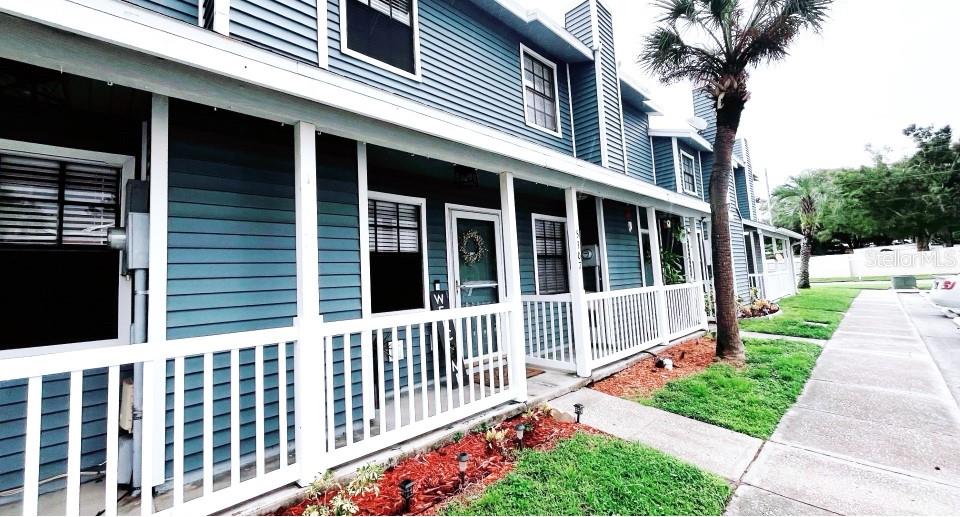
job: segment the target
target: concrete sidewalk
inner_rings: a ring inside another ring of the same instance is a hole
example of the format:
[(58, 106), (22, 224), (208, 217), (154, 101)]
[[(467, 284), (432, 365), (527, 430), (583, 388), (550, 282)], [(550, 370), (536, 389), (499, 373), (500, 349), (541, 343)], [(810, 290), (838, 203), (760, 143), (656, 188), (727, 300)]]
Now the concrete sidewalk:
[(893, 291), (863, 291), (855, 301), (833, 338), (829, 340), (800, 399), (782, 420), (772, 438), (765, 443), (741, 481), (726, 511), (731, 515), (836, 514), (956, 514), (960, 509), (960, 411), (935, 360)]
[(588, 388), (584, 388), (551, 401), (550, 406), (573, 415), (573, 404), (582, 403), (585, 407), (581, 422), (615, 436), (644, 444), (696, 465), (708, 471), (722, 476), (733, 482), (738, 481), (755, 457), (763, 442), (756, 438), (599, 392)]

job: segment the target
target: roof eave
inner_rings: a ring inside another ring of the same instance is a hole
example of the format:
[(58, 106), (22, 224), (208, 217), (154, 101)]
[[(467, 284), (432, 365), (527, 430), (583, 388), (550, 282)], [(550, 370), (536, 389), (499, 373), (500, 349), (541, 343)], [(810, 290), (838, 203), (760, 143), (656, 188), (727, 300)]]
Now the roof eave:
[(593, 60), (593, 53), (589, 48), (551, 18), (540, 10), (529, 10), (519, 5), (512, 0), (468, 0), (485, 12), (527, 38), (532, 42), (555, 57), (568, 62), (585, 62)]

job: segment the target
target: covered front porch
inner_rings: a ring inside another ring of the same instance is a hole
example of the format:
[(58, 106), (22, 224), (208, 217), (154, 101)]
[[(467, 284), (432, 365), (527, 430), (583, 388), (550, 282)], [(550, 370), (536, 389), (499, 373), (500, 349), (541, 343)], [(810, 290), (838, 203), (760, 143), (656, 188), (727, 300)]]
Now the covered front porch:
[(751, 294), (757, 298), (775, 301), (797, 293), (797, 280), (795, 270), (795, 261), (793, 249), (793, 242), (803, 237), (797, 233), (750, 220), (744, 220), (744, 239), (746, 246), (749, 277)]
[[(30, 330), (22, 321), (0, 356), (4, 432), (0, 446), (0, 514), (212, 513), (292, 482), (307, 483), (317, 474), (506, 403), (527, 401), (527, 365), (580, 374), (706, 327), (697, 226), (698, 210), (609, 185), (604, 177), (586, 181), (498, 159), (494, 153), (477, 151), (457, 164), (449, 154), (397, 138), (393, 147), (350, 138), (310, 122), (266, 119), (95, 80), (8, 63), (4, 71), (45, 91), (66, 79), (89, 95), (50, 96), (51, 108), (26, 111), (41, 122), (29, 127), (2, 122), (0, 185), (19, 214), (37, 210), (54, 223), (39, 229), (14, 216), (3, 230), (4, 252), (41, 256), (96, 251), (105, 265), (73, 300), (107, 300), (96, 313), (110, 321), (82, 335)], [(126, 226), (128, 242), (145, 242), (148, 264), (138, 249), (111, 250), (106, 229)], [(73, 187), (66, 179), (37, 188), (37, 177), (70, 177), (70, 170), (102, 175)], [(123, 125), (85, 126), (82, 121), (104, 115), (104, 104)], [(42, 130), (56, 111), (68, 121), (53, 135)], [(25, 260), (19, 275), (40, 278), (45, 271)], [(50, 282), (51, 296), (65, 296), (80, 288)], [(69, 242), (71, 229), (84, 238)]]

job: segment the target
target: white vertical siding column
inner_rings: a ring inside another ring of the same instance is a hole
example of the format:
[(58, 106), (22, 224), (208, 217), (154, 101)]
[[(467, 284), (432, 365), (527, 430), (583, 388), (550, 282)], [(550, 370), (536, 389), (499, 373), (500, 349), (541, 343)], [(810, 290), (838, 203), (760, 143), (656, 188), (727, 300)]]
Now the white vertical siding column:
[(656, 216), (656, 210), (652, 207), (646, 207), (647, 213), (653, 273), (654, 280), (654, 284), (657, 288), (655, 292), (657, 309), (658, 333), (658, 338), (663, 342), (667, 342), (669, 334), (668, 316), (667, 309), (665, 288), (663, 280), (663, 275), (661, 257), (659, 229)]
[(513, 173), (503, 171), (500, 175), (500, 188), (504, 257), (507, 300), (511, 307), (509, 320), (510, 324), (509, 345), (511, 349), (510, 382), (515, 401), (526, 402), (527, 396), (523, 307), (521, 297), (520, 272), (518, 252), (518, 236)]
[(676, 137), (674, 137), (670, 140), (672, 141), (673, 159), (675, 178), (675, 190), (678, 192), (682, 192), (682, 176), (681, 163), (679, 151), (678, 141)]
[(212, 28), (213, 31), (226, 36), (230, 34), (230, 0), (213, 0), (214, 21)]
[(758, 228), (757, 232), (759, 239), (760, 250), (759, 251), (759, 263), (760, 267), (757, 271), (758, 275), (756, 278), (758, 279), (758, 297), (766, 299), (767, 297), (766, 292), (766, 281), (767, 269), (765, 245), (765, 237), (763, 231)]
[(324, 400), (325, 379), (324, 356), (321, 335), (321, 323), (319, 299), (319, 272), (316, 143), (316, 130), (313, 124), (301, 121), (295, 124), (294, 138), (295, 143), (296, 241), (297, 273), (297, 313), (298, 341), (296, 345), (295, 366), (296, 461), (300, 466), (300, 484), (309, 484), (322, 469), (323, 446), (326, 442), (323, 406), (315, 402)]
[(569, 187), (565, 192), (567, 257), (568, 267), (568, 284), (572, 299), (572, 318), (574, 345), (577, 373), (581, 377), (588, 377), (591, 373), (591, 351), (589, 337), (588, 321), (589, 321), (584, 289), (580, 233), (577, 197), (577, 190)]
[(789, 265), (790, 277), (792, 285), (791, 288), (791, 293), (795, 295), (798, 293), (798, 280), (796, 276), (794, 254), (792, 242), (788, 236), (785, 240), (787, 248), (787, 258)]

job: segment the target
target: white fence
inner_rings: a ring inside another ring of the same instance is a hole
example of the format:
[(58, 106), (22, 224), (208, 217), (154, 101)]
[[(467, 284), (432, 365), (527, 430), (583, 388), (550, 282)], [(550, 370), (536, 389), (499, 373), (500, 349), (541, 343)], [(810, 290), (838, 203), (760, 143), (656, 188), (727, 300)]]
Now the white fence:
[[(326, 453), (323, 464), (337, 465), (387, 447), (508, 401), (515, 396), (510, 368), (515, 358), (510, 342), (510, 304), (496, 304), (324, 324), (322, 341), (325, 354), (325, 416)], [(349, 342), (350, 360), (344, 361), (344, 344)]]
[(576, 360), (574, 346), (572, 308), (572, 297), (569, 293), (557, 295), (526, 295), (522, 297), (525, 327), (526, 347), (526, 359), (529, 364), (536, 366), (544, 366), (569, 371), (576, 371)]
[[(154, 514), (159, 513), (207, 514), (297, 480), (299, 473), (288, 438), (288, 386), (287, 379), (289, 352), (296, 354), (296, 328), (285, 328), (171, 341), (76, 351), (5, 360), (0, 383), (26, 382), (23, 470), (24, 480), (19, 512), (24, 515), (48, 514), (83, 515), (118, 514), (119, 415), (121, 376), (127, 376), (136, 364), (144, 366), (143, 445), (140, 471), (143, 487), (139, 501), (124, 501), (124, 513)], [(54, 437), (42, 421), (49, 388), (68, 378), (68, 420), (65, 444), (66, 462), (62, 473), (40, 480), (42, 438)], [(103, 449), (102, 483), (81, 483), (83, 449), (92, 445)], [(98, 397), (105, 397), (103, 433), (92, 435), (86, 429), (90, 408)], [(64, 489), (41, 495), (42, 482), (65, 477)], [(85, 390), (85, 384), (96, 375), (106, 375), (104, 390)], [(213, 422), (225, 419), (230, 422), (227, 433), (217, 433)], [(228, 453), (226, 458), (216, 461), (214, 455), (218, 448)], [(172, 435), (172, 449), (164, 450), (165, 435)], [(265, 425), (267, 406), (273, 416), (269, 430)], [(273, 356), (268, 373), (265, 358), (267, 351)]]

